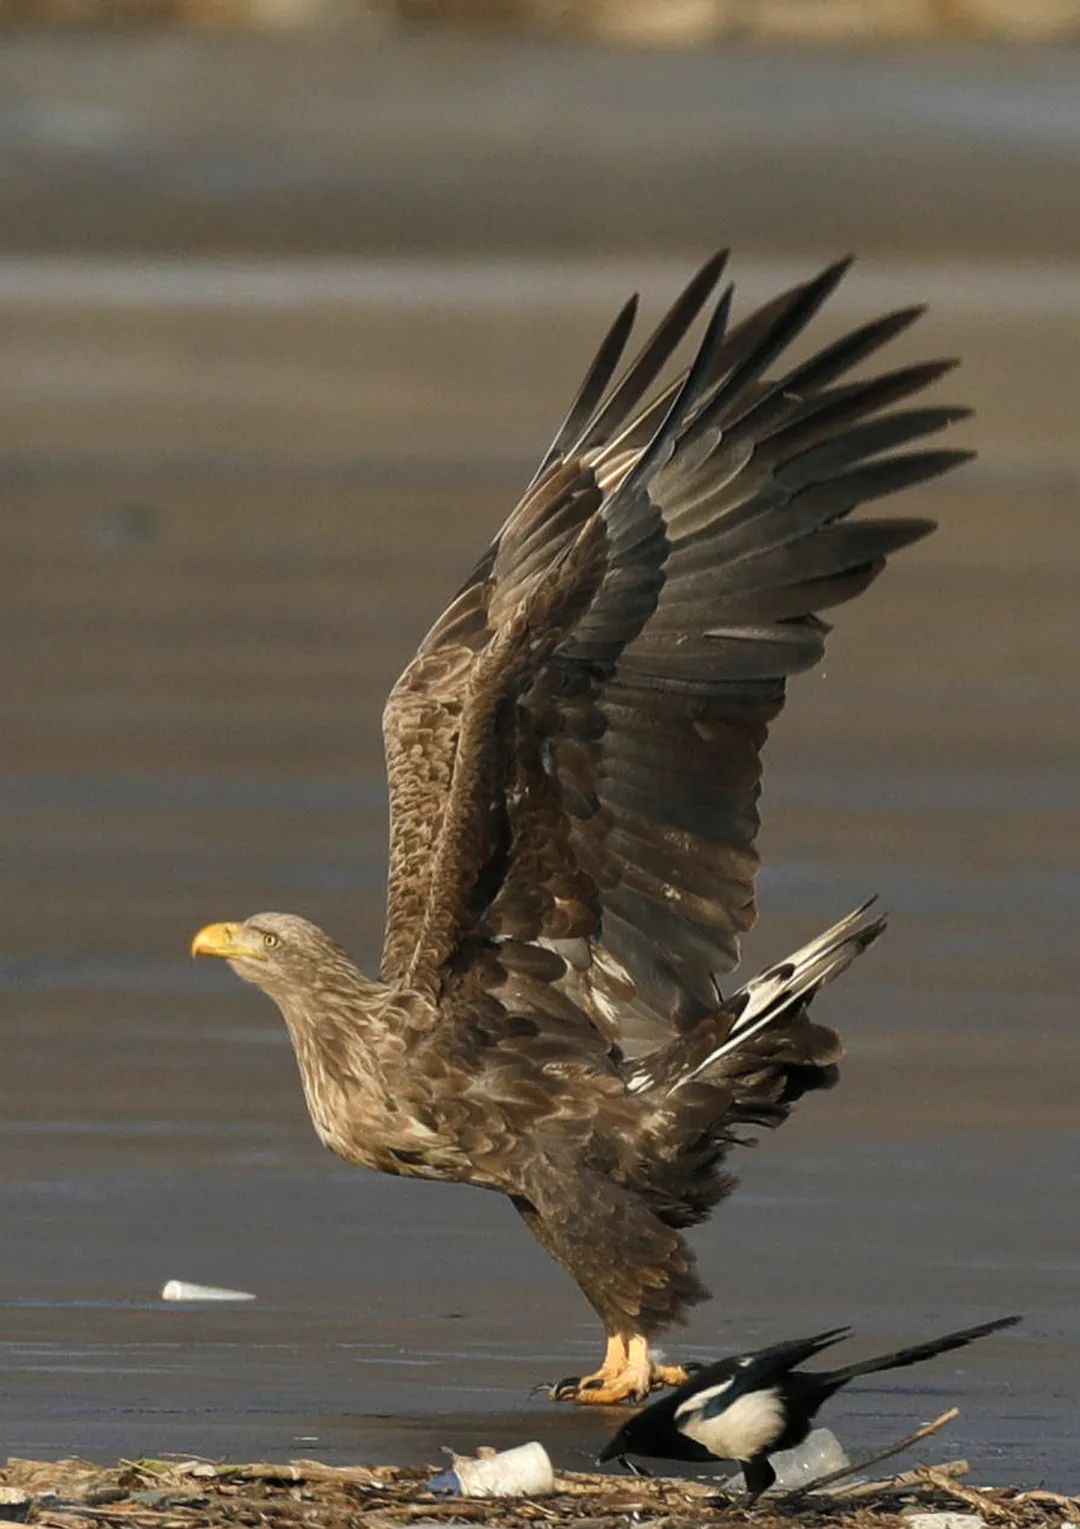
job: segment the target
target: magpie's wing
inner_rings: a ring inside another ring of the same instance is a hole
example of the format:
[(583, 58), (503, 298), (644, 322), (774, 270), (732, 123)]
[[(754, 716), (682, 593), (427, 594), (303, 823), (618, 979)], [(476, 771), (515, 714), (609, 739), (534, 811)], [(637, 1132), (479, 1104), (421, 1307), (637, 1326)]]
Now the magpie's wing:
[(851, 1331), (849, 1326), (825, 1331), (809, 1337), (787, 1341), (722, 1361), (695, 1374), (684, 1389), (687, 1395), (676, 1407), (676, 1416), (682, 1418), (691, 1413), (702, 1419), (719, 1415), (739, 1396), (768, 1388), (784, 1378), (801, 1363), (844, 1339)]
[(736, 1368), (751, 1384), (741, 1389), (751, 1389), (760, 1384), (765, 1384), (781, 1377), (824, 1350), (842, 1341), (852, 1332), (849, 1325), (824, 1331), (808, 1337), (784, 1341), (739, 1357), (736, 1361)]

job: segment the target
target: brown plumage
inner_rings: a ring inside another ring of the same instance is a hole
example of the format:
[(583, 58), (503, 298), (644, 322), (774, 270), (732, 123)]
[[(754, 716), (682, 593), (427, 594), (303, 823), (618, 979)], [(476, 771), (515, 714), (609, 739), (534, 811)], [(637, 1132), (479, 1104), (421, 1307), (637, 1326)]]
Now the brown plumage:
[(618, 382), (612, 381), (634, 317), (634, 301), (620, 312), (533, 482), (394, 688), (383, 716), (392, 816), (387, 922), (380, 980), (366, 980), (331, 939), (300, 918), (274, 913), (200, 931), (193, 950), (221, 956), (278, 1002), (293, 1039), (311, 1115), (321, 1139), (343, 1158), (381, 1171), (468, 1182), (507, 1194), (539, 1241), (573, 1276), (605, 1324), (609, 1350), (600, 1372), (561, 1393), (602, 1402), (640, 1394), (673, 1374), (652, 1365), (647, 1340), (706, 1295), (682, 1234), (733, 1187), (723, 1159), (744, 1124), (778, 1125), (802, 1091), (831, 1080), (841, 1050), (836, 1035), (807, 1017), (815, 989), (844, 968), (882, 929), (863, 909), (726, 999), (717, 982), (737, 964), (739, 935), (753, 923), (761, 750), (790, 675), (818, 662), (828, 629), (817, 614), (862, 592), (892, 553), (933, 528), (923, 519), (849, 519), (857, 505), (944, 472), (968, 453), (895, 450), (964, 416), (954, 407), (885, 410), (942, 375), (951, 363), (932, 362), (853, 381), (849, 371), (917, 317), (911, 308), (864, 325), (792, 368), (779, 359), (843, 274), (838, 264), (729, 328), (730, 288), (718, 299), (691, 367), (642, 403), (717, 283), (725, 261), (717, 256), (699, 272)]

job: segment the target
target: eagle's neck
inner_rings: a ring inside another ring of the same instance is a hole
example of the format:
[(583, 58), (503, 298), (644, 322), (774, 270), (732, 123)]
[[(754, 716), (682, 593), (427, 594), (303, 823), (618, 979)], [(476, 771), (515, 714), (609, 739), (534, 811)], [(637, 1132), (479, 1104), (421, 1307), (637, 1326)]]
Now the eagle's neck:
[(319, 1138), (334, 1151), (354, 1161), (358, 1159), (357, 1142), (381, 1133), (389, 1104), (383, 1068), (392, 1034), (387, 1022), (388, 987), (365, 977), (343, 954), (321, 962), (308, 981), (271, 994), (285, 1020), (294, 1049), (309, 1113)]

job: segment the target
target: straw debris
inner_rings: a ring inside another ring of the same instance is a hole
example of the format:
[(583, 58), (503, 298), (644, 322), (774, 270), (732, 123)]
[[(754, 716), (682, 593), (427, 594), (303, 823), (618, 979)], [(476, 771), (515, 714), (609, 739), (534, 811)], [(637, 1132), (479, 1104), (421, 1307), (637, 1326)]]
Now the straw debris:
[[(798, 1522), (849, 1529), (904, 1529), (906, 1516), (916, 1513), (973, 1513), (990, 1529), (1062, 1529), (1063, 1523), (1080, 1525), (1080, 1500), (1047, 1490), (974, 1486), (966, 1481), (966, 1461), (919, 1467), (895, 1476), (762, 1503), (751, 1514), (706, 1483), (671, 1478), (633, 1479), (614, 1475), (559, 1473), (554, 1494), (536, 1499), (477, 1500), (436, 1498), (427, 1491), (427, 1471), (389, 1466), (336, 1467), (313, 1461), (235, 1463), (183, 1458), (126, 1460), (106, 1469), (79, 1459), (50, 1462), (11, 1458), (0, 1472), (0, 1481), (13, 1505), (24, 1492), (29, 1499), (17, 1516), (44, 1529), (208, 1529), (234, 1525), (254, 1529), (391, 1529), (481, 1523), (495, 1529), (535, 1529), (556, 1523), (562, 1529), (625, 1529), (628, 1524), (656, 1529), (708, 1529), (753, 1523), (754, 1529), (775, 1529)], [(17, 1515), (0, 1500), (0, 1514)]]

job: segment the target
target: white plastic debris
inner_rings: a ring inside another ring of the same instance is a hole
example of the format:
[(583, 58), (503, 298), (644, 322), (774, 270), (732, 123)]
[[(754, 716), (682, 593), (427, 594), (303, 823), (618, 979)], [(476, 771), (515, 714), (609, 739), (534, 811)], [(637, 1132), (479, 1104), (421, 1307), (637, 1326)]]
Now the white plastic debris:
[[(776, 1481), (770, 1491), (782, 1492), (793, 1490), (848, 1466), (850, 1462), (835, 1434), (828, 1428), (821, 1427), (813, 1430), (801, 1444), (790, 1450), (778, 1452), (770, 1457), (770, 1463), (776, 1473)], [(726, 1490), (738, 1492), (744, 1487), (741, 1473), (731, 1477), (723, 1483)]]
[(183, 1302), (204, 1301), (249, 1301), (257, 1299), (255, 1294), (222, 1287), (207, 1286), (175, 1279), (169, 1279), (161, 1290), (161, 1300)]
[(836, 1435), (828, 1428), (820, 1427), (813, 1430), (802, 1443), (793, 1449), (779, 1452), (769, 1458), (777, 1477), (775, 1490), (792, 1490), (820, 1477), (847, 1467), (850, 1462)]
[(475, 1458), (452, 1454), (452, 1467), (429, 1480), (429, 1490), (436, 1494), (459, 1495), (466, 1497), (515, 1497), (545, 1494), (554, 1490), (554, 1472), (549, 1456), (541, 1443), (532, 1442), (506, 1451), (479, 1455)]
[(985, 1521), (979, 1514), (949, 1511), (912, 1513), (903, 1515), (903, 1522), (911, 1529), (985, 1529)]

